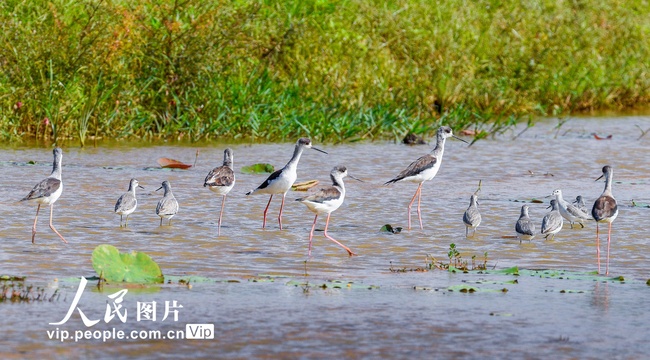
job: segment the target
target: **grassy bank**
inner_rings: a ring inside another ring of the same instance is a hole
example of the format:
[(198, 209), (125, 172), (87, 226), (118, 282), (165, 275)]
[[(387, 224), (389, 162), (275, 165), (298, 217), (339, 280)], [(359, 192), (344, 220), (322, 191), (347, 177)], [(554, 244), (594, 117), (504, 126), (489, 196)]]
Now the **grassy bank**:
[(442, 121), (458, 128), (477, 125), (503, 129), (514, 122), (540, 115), (560, 115), (585, 110), (624, 109), (650, 103), (650, 6), (647, 1), (514, 1), (510, 2), (445, 0), (439, 1), (239, 1), (163, 0), (25, 1), (7, 0), (0, 3), (0, 138), (11, 141), (34, 137), (58, 141), (86, 141), (92, 137), (106, 137), (210, 139), (291, 140), (299, 135), (309, 135), (321, 141), (346, 141), (403, 136), (407, 132), (425, 133)]

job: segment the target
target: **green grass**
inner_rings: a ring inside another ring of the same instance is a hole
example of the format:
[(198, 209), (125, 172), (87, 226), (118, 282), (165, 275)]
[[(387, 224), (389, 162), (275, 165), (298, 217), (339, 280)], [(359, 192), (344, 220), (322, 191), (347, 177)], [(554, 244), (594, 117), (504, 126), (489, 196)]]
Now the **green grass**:
[(650, 6), (646, 0), (618, 1), (467, 1), (455, 0), (427, 1), (214, 1), (127, 0), (31, 1), (6, 0), (0, 3), (0, 138), (8, 142), (34, 138), (57, 142), (86, 142), (89, 138), (182, 139), (194, 141), (217, 139), (256, 141), (292, 140), (299, 135), (332, 142), (400, 138), (408, 132), (431, 134), (440, 122), (457, 128), (476, 127), (499, 132), (515, 123), (549, 115), (564, 115), (587, 110), (619, 110), (649, 105), (650, 94)]

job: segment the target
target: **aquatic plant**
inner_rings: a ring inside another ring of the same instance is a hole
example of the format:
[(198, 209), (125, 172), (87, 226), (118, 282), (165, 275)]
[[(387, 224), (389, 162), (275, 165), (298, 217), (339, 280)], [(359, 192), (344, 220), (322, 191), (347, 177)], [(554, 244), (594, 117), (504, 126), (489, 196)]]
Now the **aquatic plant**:
[(164, 278), (160, 268), (156, 262), (148, 255), (142, 252), (120, 253), (117, 248), (111, 245), (102, 244), (97, 246), (92, 253), (92, 260), (93, 268), (101, 279), (112, 282), (147, 283), (164, 283)]
[(482, 129), (480, 137), (509, 130), (518, 121), (540, 115), (563, 115), (583, 110), (616, 109), (647, 105), (650, 99), (649, 50), (646, 3), (642, 0), (618, 2), (511, 2), (446, 0), (435, 2), (404, 0), (378, 4), (372, 1), (275, 1), (218, 2), (194, 0), (94, 1), (0, 1), (0, 89), (0, 138), (15, 141), (28, 138), (57, 142), (107, 138), (196, 140), (221, 138), (250, 141), (275, 141), (307, 135), (319, 141), (339, 142), (378, 138), (400, 140), (408, 133), (427, 136), (442, 122), (458, 128)]

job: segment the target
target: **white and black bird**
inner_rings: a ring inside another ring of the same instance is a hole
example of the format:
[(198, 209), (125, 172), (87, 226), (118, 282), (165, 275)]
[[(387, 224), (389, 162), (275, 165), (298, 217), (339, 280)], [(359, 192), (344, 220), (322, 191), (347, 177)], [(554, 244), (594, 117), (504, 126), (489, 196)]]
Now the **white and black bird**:
[(231, 191), (235, 184), (235, 174), (233, 170), (233, 152), (230, 148), (224, 149), (224, 158), (222, 166), (216, 167), (208, 173), (204, 181), (204, 187), (206, 187), (213, 192), (222, 197), (221, 209), (218, 221), (218, 232), (217, 236), (220, 236), (220, 231), (225, 202), (227, 194)]
[(595, 202), (592, 209), (592, 217), (596, 220), (597, 234), (596, 240), (597, 244), (597, 253), (598, 271), (600, 274), (600, 252), (599, 229), (599, 223), (608, 223), (608, 229), (607, 251), (606, 268), (606, 275), (609, 275), (609, 259), (611, 239), (612, 222), (618, 217), (618, 208), (616, 199), (613, 196), (612, 192), (613, 170), (611, 166), (608, 165), (603, 167), (602, 172), (604, 173), (596, 181), (600, 180), (601, 178), (605, 177), (605, 187), (603, 192), (599, 198)]
[(555, 198), (558, 203), (560, 213), (564, 219), (570, 222), (571, 228), (573, 228), (573, 224), (577, 222), (584, 228), (584, 223), (592, 218), (588, 214), (582, 211), (576, 206), (567, 202), (567, 201), (563, 199), (562, 191), (559, 189), (555, 189), (552, 194)]
[(64, 243), (68, 243), (65, 239), (55, 228), (52, 223), (53, 215), (53, 204), (58, 200), (62, 193), (63, 187), (62, 176), (62, 149), (58, 147), (53, 150), (54, 159), (53, 164), (53, 170), (49, 176), (34, 186), (27, 196), (26, 196), (19, 201), (32, 200), (38, 203), (37, 211), (32, 229), (32, 243), (35, 243), (36, 227), (39, 212), (41, 205), (50, 205), (50, 217), (49, 226), (61, 239)]
[(468, 237), (469, 229), (473, 229), (473, 237), (476, 233), (476, 228), (480, 225), (481, 221), (481, 216), (478, 209), (479, 204), (477, 195), (473, 194), (470, 198), (470, 204), (463, 216), (463, 221), (466, 227), (466, 237)]
[(347, 176), (359, 181), (361, 180), (349, 175), (345, 166), (336, 166), (331, 170), (330, 175), (332, 182), (331, 186), (319, 188), (316, 192), (304, 197), (295, 200), (306, 205), (310, 210), (316, 214), (310, 234), (309, 241), (308, 255), (311, 255), (311, 251), (312, 241), (318, 216), (327, 214), (326, 224), (324, 232), (324, 236), (340, 246), (346, 250), (350, 256), (355, 255), (350, 249), (335, 239), (328, 235), (327, 231), (331, 213), (341, 206), (345, 198), (346, 190), (342, 179)]
[(179, 205), (172, 192), (171, 186), (169, 181), (162, 181), (162, 186), (156, 190), (164, 189), (164, 194), (162, 199), (158, 202), (156, 210), (156, 214), (160, 217), (160, 225), (161, 227), (164, 219), (169, 219), (169, 225), (171, 225), (171, 220), (177, 213), (179, 209)]
[(123, 227), (127, 227), (129, 215), (133, 213), (137, 209), (136, 188), (138, 187), (144, 189), (139, 183), (137, 179), (134, 178), (130, 180), (128, 191), (119, 197), (115, 205), (114, 212), (120, 216), (120, 227), (122, 227), (123, 216), (126, 216), (126, 221)]
[(445, 140), (451, 136), (466, 143), (466, 141), (453, 135), (452, 129), (447, 126), (441, 126), (437, 131), (435, 148), (428, 154), (422, 156), (412, 163), (396, 177), (386, 182), (384, 185), (404, 181), (419, 183), (418, 187), (408, 206), (408, 229), (411, 230), (411, 208), (417, 196), (418, 204), (417, 211), (420, 224), (420, 229), (424, 229), (421, 216), (421, 191), (423, 183), (434, 178), (440, 168), (444, 152)]
[(562, 229), (563, 223), (563, 218), (561, 214), (560, 214), (558, 202), (554, 199), (550, 201), (550, 205), (551, 211), (545, 215), (542, 221), (541, 232), (547, 240), (550, 235), (552, 240), (554, 240), (554, 236)]
[(281, 169), (274, 172), (261, 184), (257, 188), (246, 193), (246, 195), (265, 194), (269, 194), (270, 198), (264, 211), (263, 216), (263, 224), (262, 228), (265, 228), (267, 212), (274, 194), (282, 194), (282, 200), (278, 218), (279, 226), (282, 231), (282, 215), (286, 194), (297, 179), (297, 166), (304, 149), (312, 149), (326, 154), (328, 153), (312, 146), (312, 141), (308, 138), (300, 138), (297, 142), (295, 146), (293, 155), (288, 163)]
[(517, 236), (521, 243), (522, 240), (531, 240), (535, 237), (535, 233), (536, 229), (534, 224), (531, 220), (529, 216), (529, 205), (522, 205), (520, 216), (515, 225), (515, 229)]

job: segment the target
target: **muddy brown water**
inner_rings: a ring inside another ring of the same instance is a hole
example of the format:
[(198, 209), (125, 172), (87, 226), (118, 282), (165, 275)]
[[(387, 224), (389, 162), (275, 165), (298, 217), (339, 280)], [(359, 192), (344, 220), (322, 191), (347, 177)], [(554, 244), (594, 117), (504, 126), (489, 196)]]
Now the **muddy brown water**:
[[(311, 258), (307, 258), (307, 239), (314, 215), (294, 199), (305, 193), (289, 192), (283, 217), (284, 231), (277, 228), (278, 197), (272, 202), (266, 230), (261, 230), (262, 214), (268, 196), (244, 196), (266, 177), (237, 173), (237, 183), (227, 199), (221, 237), (215, 237), (220, 198), (201, 186), (209, 169), (222, 163), (224, 144), (203, 145), (196, 167), (185, 171), (152, 170), (161, 155), (192, 163), (196, 146), (101, 146), (94, 148), (64, 147), (63, 169), (64, 193), (54, 207), (54, 224), (70, 243), (65, 246), (47, 226), (49, 209), (41, 209), (35, 246), (29, 241), (36, 205), (17, 201), (52, 170), (50, 148), (8, 147), (0, 148), (0, 274), (27, 276), (26, 283), (46, 288), (46, 294), (58, 289), (61, 296), (54, 302), (0, 303), (2, 352), (8, 357), (121, 357), (176, 358), (180, 357), (239, 358), (407, 358), (424, 355), (446, 358), (506, 357), (511, 358), (644, 358), (650, 349), (647, 337), (650, 247), (647, 234), (650, 210), (631, 203), (650, 204), (648, 157), (650, 136), (637, 139), (650, 124), (650, 117), (573, 118), (557, 130), (557, 120), (546, 120), (513, 139), (523, 128), (468, 145), (448, 139), (440, 173), (423, 187), (423, 231), (417, 229), (417, 214), (413, 211), (415, 229), (392, 235), (378, 231), (386, 223), (406, 228), (406, 207), (418, 185), (410, 183), (381, 186), (416, 158), (432, 150), (429, 145), (411, 147), (387, 142), (336, 145), (316, 144), (330, 155), (306, 150), (299, 165), (299, 181), (315, 179), (327, 184), (329, 170), (337, 164), (348, 166), (349, 173), (367, 182), (346, 181), (347, 195), (344, 205), (332, 214), (329, 233), (360, 255), (352, 258), (317, 231)], [(596, 270), (595, 223), (588, 223), (584, 229), (565, 227), (551, 242), (539, 237), (522, 244), (512, 237), (522, 202), (541, 198), (546, 204), (532, 203), (530, 212), (539, 229), (549, 199), (543, 198), (559, 187), (568, 200), (582, 194), (590, 206), (603, 190), (604, 182), (595, 182), (605, 164), (614, 167), (614, 193), (621, 211), (613, 226), (610, 271), (612, 277), (624, 276), (625, 282), (593, 276), (572, 276)], [(65, 325), (54, 326), (68, 311), (82, 276), (95, 276), (90, 255), (98, 244), (111, 244), (123, 251), (147, 251), (173, 279), (201, 276), (190, 288), (177, 283), (130, 289), (122, 304), (128, 312), (126, 321), (103, 321), (108, 296), (126, 287), (117, 284), (100, 290), (89, 284), (78, 305), (89, 318), (102, 321), (87, 329), (76, 311)], [(481, 260), (487, 251), (489, 268), (547, 269), (572, 275), (561, 277), (464, 274), (435, 270), (424, 272), (390, 272), (394, 269), (425, 267), (428, 255), (445, 262), (450, 243), (455, 243), (463, 258)], [(185, 330), (187, 324), (215, 324), (214, 340), (61, 340), (47, 332), (98, 330)], [(233, 145), (235, 168), (266, 161), (280, 168), (290, 159), (293, 143), (254, 145)], [(138, 192), (139, 207), (129, 220), (129, 228), (119, 228), (119, 217), (112, 212), (116, 200), (135, 176), (146, 189)], [(171, 225), (160, 227), (154, 208), (162, 193), (153, 191), (168, 179), (181, 208)], [(462, 216), (480, 179), (482, 183), (479, 199), (483, 219), (475, 237), (466, 238)], [(158, 302), (158, 321), (136, 321), (137, 302)], [(177, 321), (162, 320), (165, 301), (181, 303)], [(487, 291), (472, 293), (449, 291), (449, 287), (470, 284)], [(611, 140), (594, 140), (592, 134), (613, 135)], [(319, 219), (318, 229), (323, 229), (325, 219)], [(314, 287), (294, 285), (306, 282)]]

